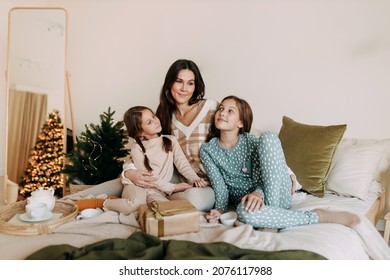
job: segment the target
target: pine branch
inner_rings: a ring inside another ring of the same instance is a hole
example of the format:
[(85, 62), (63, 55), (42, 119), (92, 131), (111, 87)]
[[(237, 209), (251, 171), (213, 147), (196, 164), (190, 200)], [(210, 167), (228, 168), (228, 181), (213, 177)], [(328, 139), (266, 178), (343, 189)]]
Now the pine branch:
[(125, 133), (123, 121), (114, 122), (114, 117), (115, 112), (109, 107), (107, 112), (103, 112), (100, 116), (100, 124), (95, 124), (85, 125), (85, 131), (81, 132), (79, 137), (76, 137), (77, 141), (73, 151), (72, 151), (65, 156), (69, 159), (69, 164), (66, 164), (63, 172), (68, 175), (68, 183), (89, 184), (97, 184), (117, 178), (122, 171), (123, 160), (120, 160), (130, 153), (125, 147), (128, 142), (127, 137)]

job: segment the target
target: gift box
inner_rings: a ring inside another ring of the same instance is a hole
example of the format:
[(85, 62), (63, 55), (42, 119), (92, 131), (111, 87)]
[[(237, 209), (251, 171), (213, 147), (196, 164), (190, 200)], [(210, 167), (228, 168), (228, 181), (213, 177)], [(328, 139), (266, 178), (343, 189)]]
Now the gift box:
[(195, 232), (199, 231), (199, 226), (200, 212), (187, 200), (174, 200), (170, 201), (162, 201), (158, 202), (154, 201), (150, 203), (141, 205), (139, 209), (139, 222), (143, 231), (151, 235), (160, 237)]

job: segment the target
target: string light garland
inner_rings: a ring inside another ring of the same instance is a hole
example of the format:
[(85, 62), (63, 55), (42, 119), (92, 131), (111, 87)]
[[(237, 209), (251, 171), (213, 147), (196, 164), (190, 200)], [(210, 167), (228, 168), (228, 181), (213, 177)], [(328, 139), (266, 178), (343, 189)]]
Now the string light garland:
[(124, 128), (124, 121), (114, 121), (113, 116), (115, 112), (109, 106), (108, 111), (104, 112), (100, 115), (100, 124), (95, 124), (85, 125), (85, 131), (82, 131), (78, 137), (74, 148), (70, 153), (66, 154), (67, 162), (62, 172), (66, 175), (68, 185), (94, 185), (117, 178), (122, 171), (123, 160), (128, 154), (126, 147), (128, 140)]
[[(98, 170), (98, 169), (94, 164), (99, 157), (101, 156), (103, 149), (103, 147), (97, 142), (91, 139), (89, 139), (87, 140), (93, 144), (93, 148), (92, 151), (88, 157), (88, 161), (90, 166), (92, 167), (95, 172), (90, 171), (90, 175), (92, 176), (95, 175)], [(85, 160), (83, 159), (82, 158), (81, 163), (85, 171), (88, 171), (88, 169), (85, 164)], [(93, 157), (94, 153), (95, 153), (96, 147), (99, 147), (99, 154), (95, 157)]]
[(59, 110), (53, 110), (53, 112), (49, 114), (49, 118), (45, 122), (37, 139), (31, 155), (26, 169), (19, 184), (20, 188), (20, 194), (25, 197), (30, 195), (30, 193), (42, 187), (45, 189), (53, 188), (57, 193), (62, 192), (63, 184), (63, 176), (61, 172), (63, 168), (64, 156), (64, 126), (59, 115)]

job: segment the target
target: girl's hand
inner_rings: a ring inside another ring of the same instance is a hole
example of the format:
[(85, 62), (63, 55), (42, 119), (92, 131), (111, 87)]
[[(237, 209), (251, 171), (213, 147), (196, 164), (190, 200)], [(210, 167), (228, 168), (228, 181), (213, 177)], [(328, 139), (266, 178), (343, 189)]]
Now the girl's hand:
[(195, 182), (193, 183), (195, 187), (197, 187), (202, 188), (207, 186), (207, 181), (202, 178), (198, 179), (200, 180), (193, 181)]
[(293, 196), (296, 190), (296, 185), (297, 179), (295, 174), (291, 174), (290, 177), (292, 182), (292, 186), (291, 193)]
[(176, 184), (173, 190), (173, 192), (180, 192), (192, 187), (193, 187), (193, 186), (187, 183), (179, 183), (177, 184)]
[(206, 218), (209, 223), (218, 223), (221, 215), (224, 211), (221, 209), (211, 209), (209, 213), (206, 214)]
[(245, 195), (241, 200), (241, 204), (242, 202), (245, 206), (245, 210), (249, 212), (253, 212), (259, 210), (264, 204), (263, 198), (261, 196), (258, 192), (252, 192), (252, 193)]
[(129, 179), (133, 183), (138, 186), (145, 188), (157, 188), (157, 184), (154, 183), (158, 180), (155, 176), (154, 178), (152, 173), (148, 171), (136, 170), (126, 170), (125, 173), (125, 177)]

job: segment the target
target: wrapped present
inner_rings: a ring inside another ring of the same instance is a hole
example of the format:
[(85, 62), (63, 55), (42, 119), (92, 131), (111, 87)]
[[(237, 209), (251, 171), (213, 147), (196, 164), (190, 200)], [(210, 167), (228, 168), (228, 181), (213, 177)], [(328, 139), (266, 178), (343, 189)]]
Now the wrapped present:
[(150, 203), (141, 205), (139, 209), (139, 222), (143, 230), (148, 234), (159, 237), (200, 231), (199, 230), (199, 224), (200, 212), (187, 200), (173, 200), (169, 201), (162, 201), (158, 202), (154, 201)]

